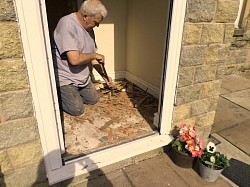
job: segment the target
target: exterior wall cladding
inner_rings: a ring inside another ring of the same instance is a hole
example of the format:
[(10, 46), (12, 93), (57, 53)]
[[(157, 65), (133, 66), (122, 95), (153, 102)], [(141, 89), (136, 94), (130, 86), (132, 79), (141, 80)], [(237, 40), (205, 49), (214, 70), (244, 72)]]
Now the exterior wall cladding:
[[(173, 127), (181, 123), (187, 123), (195, 125), (202, 139), (206, 141), (211, 129), (215, 113), (222, 76), (249, 70), (248, 48), (247, 44), (240, 48), (232, 47), (234, 27), (234, 21), (237, 15), (239, 2), (238, 0), (187, 0), (187, 6), (182, 44), (181, 57), (179, 67), (178, 80), (174, 110)], [(31, 186), (34, 184), (47, 186), (46, 175), (42, 155), (42, 149), (36, 121), (34, 114), (32, 99), (29, 86), (29, 79), (25, 62), (23, 58), (22, 42), (20, 38), (18, 20), (17, 22), (13, 0), (1, 0), (0, 7), (0, 94), (0, 187), (5, 183), (8, 187), (17, 186)]]

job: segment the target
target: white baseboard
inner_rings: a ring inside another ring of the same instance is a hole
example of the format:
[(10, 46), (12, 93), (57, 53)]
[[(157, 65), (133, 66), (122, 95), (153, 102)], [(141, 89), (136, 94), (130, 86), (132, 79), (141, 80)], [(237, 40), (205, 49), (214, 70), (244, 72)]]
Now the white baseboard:
[(142, 89), (146, 91), (147, 89), (147, 92), (154, 96), (154, 97), (159, 98), (160, 94), (160, 90), (154, 86), (146, 82), (134, 75), (128, 72), (125, 72), (125, 78), (131, 82), (135, 84)]
[[(118, 79), (126, 78), (125, 77), (125, 72), (123, 71), (118, 71), (114, 72), (107, 72), (108, 76), (112, 78), (113, 80)], [(101, 80), (102, 81), (103, 80), (101, 76), (96, 72), (94, 72), (94, 76), (96, 80)]]

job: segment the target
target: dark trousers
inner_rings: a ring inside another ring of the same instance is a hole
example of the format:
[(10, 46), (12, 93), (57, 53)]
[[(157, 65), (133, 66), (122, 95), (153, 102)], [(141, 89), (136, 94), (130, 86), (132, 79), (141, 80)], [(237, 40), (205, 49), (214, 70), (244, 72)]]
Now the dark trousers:
[(78, 116), (84, 113), (84, 104), (94, 104), (98, 102), (99, 98), (98, 92), (96, 90), (92, 82), (90, 80), (90, 83), (86, 86), (82, 88), (79, 88), (71, 84), (69, 85), (65, 85), (58, 88), (58, 95), (60, 108), (64, 111), (74, 116)]

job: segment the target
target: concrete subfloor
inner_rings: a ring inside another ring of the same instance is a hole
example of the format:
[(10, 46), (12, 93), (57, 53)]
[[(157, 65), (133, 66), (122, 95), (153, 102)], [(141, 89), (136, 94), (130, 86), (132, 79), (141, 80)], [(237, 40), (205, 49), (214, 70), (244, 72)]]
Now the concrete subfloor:
[(66, 160), (74, 158), (112, 146), (131, 141), (146, 136), (154, 134), (157, 129), (153, 124), (154, 113), (158, 111), (158, 99), (157, 99), (135, 85), (125, 80), (124, 80), (114, 82), (126, 91), (116, 90), (110, 91), (109, 89), (99, 88), (99, 86), (103, 86), (103, 84), (96, 84), (97, 89), (100, 97), (98, 102), (93, 105), (84, 105), (84, 115), (78, 116), (72, 116), (66, 113), (63, 113), (64, 134), (66, 152), (63, 156), (63, 159)]
[[(168, 149), (160, 155), (152, 158), (124, 168), (110, 172), (106, 174), (83, 183), (72, 185), (75, 187), (118, 187), (122, 186), (127, 187), (165, 187), (172, 186), (177, 187), (181, 186), (198, 187), (202, 186), (213, 187), (237, 187), (237, 185), (222, 175), (214, 182), (206, 182), (198, 175), (197, 166), (189, 169), (181, 168), (175, 165), (169, 157), (169, 149)], [(250, 110), (246, 107), (242, 106), (242, 103), (249, 101), (249, 95), (243, 94), (239, 100), (234, 97), (234, 92), (250, 89), (250, 73), (247, 74), (227, 76), (223, 81), (222, 90), (217, 109), (217, 113), (211, 135), (217, 142), (217, 149), (221, 152), (227, 155), (229, 159), (233, 158), (243, 162), (250, 166), (250, 161), (249, 152), (250, 148), (247, 139), (249, 133), (250, 117)], [(231, 94), (230, 97), (226, 94)]]

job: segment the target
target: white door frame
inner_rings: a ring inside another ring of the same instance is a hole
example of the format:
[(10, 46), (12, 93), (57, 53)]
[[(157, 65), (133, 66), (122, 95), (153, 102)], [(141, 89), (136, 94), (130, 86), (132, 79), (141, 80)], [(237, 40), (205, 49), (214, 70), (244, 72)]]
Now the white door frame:
[(61, 130), (57, 127), (61, 125), (56, 94), (54, 94), (56, 89), (55, 85), (54, 76), (51, 57), (48, 30), (47, 26), (46, 14), (45, 0), (33, 1), (35, 0), (14, 0), (16, 8), (25, 58), (24, 59), (27, 65), (28, 72), (36, 117), (43, 150), (46, 169), (49, 183), (52, 184), (80, 175), (92, 170), (106, 166), (111, 164), (131, 157), (166, 145), (173, 139), (169, 134), (171, 129), (172, 117), (174, 103), (178, 69), (180, 54), (186, 4), (186, 0), (173, 0), (173, 6), (171, 24), (171, 31), (169, 36), (168, 51), (165, 58), (165, 75), (162, 92), (162, 105), (161, 112), (163, 115), (159, 117), (161, 129), (159, 134), (154, 135), (107, 149), (67, 162), (63, 164), (61, 154), (65, 146), (59, 143), (63, 142)]

